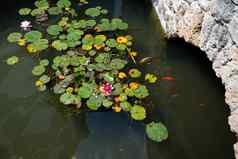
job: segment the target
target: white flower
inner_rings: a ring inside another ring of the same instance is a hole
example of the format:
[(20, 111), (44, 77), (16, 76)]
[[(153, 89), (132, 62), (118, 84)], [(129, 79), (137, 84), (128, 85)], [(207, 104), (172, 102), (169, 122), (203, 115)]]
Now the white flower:
[(22, 21), (20, 26), (23, 30), (27, 30), (31, 28), (32, 26), (30, 21)]

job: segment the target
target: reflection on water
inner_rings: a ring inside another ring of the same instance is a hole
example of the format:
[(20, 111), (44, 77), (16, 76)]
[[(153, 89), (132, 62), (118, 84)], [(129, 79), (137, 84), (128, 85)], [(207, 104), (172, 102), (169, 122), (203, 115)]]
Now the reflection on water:
[[(94, 2), (100, 4), (110, 9), (115, 16), (122, 16), (125, 20), (129, 21), (130, 29), (136, 40), (135, 44), (138, 51), (145, 56), (153, 56), (153, 64), (143, 66), (146, 70), (157, 74), (161, 76), (172, 76), (177, 79), (174, 81), (160, 81), (158, 86), (151, 87), (153, 105), (154, 111), (150, 118), (161, 119), (168, 127), (170, 136), (168, 140), (160, 144), (147, 140), (145, 136), (143, 124), (129, 120), (126, 114), (119, 114), (107, 112), (97, 113), (82, 113), (74, 117), (65, 117), (64, 113), (58, 110), (56, 106), (60, 105), (57, 100), (50, 92), (42, 93), (37, 92), (34, 86), (31, 71), (33, 64), (31, 58), (26, 55), (25, 51), (13, 45), (7, 43), (5, 39), (6, 35), (11, 31), (18, 30), (19, 17), (15, 16), (16, 9), (13, 7), (6, 6), (6, 10), (1, 11), (0, 61), (0, 159), (135, 159), (209, 159), (213, 158), (220, 159), (233, 159), (232, 139), (227, 122), (226, 114), (228, 114), (223, 97), (224, 91), (220, 82), (216, 78), (210, 66), (205, 57), (201, 57), (201, 52), (194, 48), (179, 41), (171, 41), (167, 43), (163, 38), (157, 18), (149, 5), (142, 0), (98, 0)], [(12, 67), (5, 65), (3, 60), (12, 55), (20, 55), (22, 62)], [(16, 4), (18, 8), (25, 6), (26, 2), (20, 4), (16, 1), (12, 1), (12, 5)]]

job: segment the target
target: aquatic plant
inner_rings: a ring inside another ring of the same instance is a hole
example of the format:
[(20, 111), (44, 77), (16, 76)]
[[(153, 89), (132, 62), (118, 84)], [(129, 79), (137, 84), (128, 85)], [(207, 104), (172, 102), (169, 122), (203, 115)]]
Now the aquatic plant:
[[(49, 4), (47, 0), (37, 0), (35, 3), (35, 8), (21, 8), (18, 13), (26, 18), (36, 18), (43, 15), (52, 18), (47, 20), (47, 25), (43, 25), (36, 23), (33, 30), (30, 30), (31, 26), (31, 22), (26, 20), (20, 24), (25, 32), (12, 32), (7, 38), (9, 42), (18, 44), (26, 49), (30, 55), (40, 55), (41, 52), (48, 49), (55, 49), (58, 53), (53, 55), (48, 59), (41, 59), (38, 63), (32, 70), (32, 74), (36, 77), (35, 86), (40, 92), (49, 89), (59, 96), (59, 101), (63, 104), (76, 110), (100, 111), (107, 110), (111, 110), (115, 112), (127, 112), (131, 118), (137, 121), (145, 120), (149, 115), (149, 111), (147, 110), (150, 106), (144, 100), (149, 97), (150, 92), (146, 84), (156, 83), (157, 79), (156, 75), (152, 73), (143, 73), (139, 64), (137, 64), (137, 53), (133, 47), (133, 40), (132, 36), (127, 34), (128, 24), (120, 18), (107, 18), (108, 11), (100, 6), (86, 9), (83, 13), (78, 13), (76, 9), (72, 8), (74, 4), (69, 0), (60, 0), (53, 6)], [(159, 142), (168, 138), (168, 134), (166, 127), (161, 123), (151, 122), (146, 127), (146, 131), (149, 138)], [(13, 65), (18, 63), (19, 57), (13, 56), (6, 60), (7, 65)], [(80, 0), (80, 4), (86, 4), (88, 1)], [(37, 31), (35, 28), (41, 28)]]

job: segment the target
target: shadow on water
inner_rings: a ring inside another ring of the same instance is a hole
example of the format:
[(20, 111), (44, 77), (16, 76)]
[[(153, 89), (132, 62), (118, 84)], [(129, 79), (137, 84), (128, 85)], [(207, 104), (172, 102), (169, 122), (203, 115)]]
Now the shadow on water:
[[(219, 79), (217, 79), (204, 53), (180, 40), (167, 41), (163, 38), (159, 22), (149, 2), (141, 0), (96, 0), (94, 4), (102, 5), (110, 10), (113, 16), (122, 17), (129, 22), (130, 31), (135, 38), (135, 47), (142, 56), (153, 56), (153, 63), (149, 65), (144, 65), (145, 70), (152, 72), (160, 76), (172, 76), (176, 79), (172, 81), (159, 81), (158, 85), (151, 88), (154, 111), (150, 118), (161, 119), (168, 127), (170, 136), (168, 140), (160, 144), (149, 141), (145, 136), (143, 125), (129, 120), (126, 114), (107, 113), (109, 112), (81, 114), (75, 117), (65, 117), (63, 112), (56, 109), (55, 105), (59, 105), (57, 97), (53, 96), (50, 92), (40, 93), (35, 90), (31, 73), (31, 69), (33, 65), (31, 58), (26, 55), (24, 50), (6, 42), (5, 37), (11, 31), (17, 31), (20, 19), (16, 14), (16, 9), (31, 5), (32, 0), (24, 1), (20, 3), (15, 0), (9, 0), (1, 10), (0, 41), (0, 119), (0, 159), (134, 159), (209, 159), (213, 158), (220, 159), (233, 159), (232, 136), (227, 123), (228, 108), (224, 101), (224, 89)], [(22, 62), (13, 67), (8, 66), (3, 62), (10, 55), (20, 55)]]

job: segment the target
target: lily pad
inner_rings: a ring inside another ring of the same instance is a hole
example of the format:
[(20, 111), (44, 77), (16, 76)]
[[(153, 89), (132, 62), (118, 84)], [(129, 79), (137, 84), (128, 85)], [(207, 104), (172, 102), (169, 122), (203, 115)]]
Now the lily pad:
[(88, 108), (95, 111), (102, 106), (103, 98), (102, 96), (92, 96), (87, 100), (87, 104), (86, 102)]
[(76, 99), (75, 95), (69, 93), (65, 93), (61, 95), (60, 98), (60, 102), (66, 105), (74, 104)]
[(57, 25), (52, 25), (47, 28), (47, 32), (50, 36), (51, 35), (55, 36), (61, 34), (59, 33), (63, 31), (63, 28), (61, 26)]
[(96, 17), (100, 15), (101, 13), (100, 9), (96, 8), (89, 8), (85, 11), (85, 15), (93, 17)]
[(115, 39), (109, 39), (106, 41), (106, 45), (110, 47), (111, 48), (113, 48), (117, 46), (117, 43)]
[(110, 64), (112, 68), (118, 70), (122, 69), (126, 66), (127, 62), (126, 60), (118, 59), (120, 58), (116, 58), (112, 60)]
[(130, 109), (131, 117), (135, 120), (144, 120), (146, 117), (146, 111), (144, 107), (139, 105), (135, 105)]
[(35, 6), (39, 8), (39, 9), (46, 10), (49, 8), (49, 4), (47, 0), (38, 0), (35, 2)]
[(48, 40), (46, 39), (40, 39), (35, 41), (32, 43), (32, 45), (33, 49), (37, 51), (41, 51), (47, 49), (49, 45), (48, 42)]
[(9, 65), (14, 65), (18, 63), (19, 62), (19, 58), (17, 56), (13, 56), (9, 58), (6, 60), (6, 63)]
[(44, 14), (46, 12), (42, 9), (38, 8), (34, 9), (31, 11), (31, 14), (33, 17)]
[(136, 89), (134, 91), (135, 98), (136, 97), (140, 99), (147, 98), (145, 97), (149, 96), (149, 92), (147, 88), (145, 87), (147, 86), (141, 85)]
[(45, 67), (41, 65), (38, 65), (34, 67), (32, 71), (32, 74), (36, 76), (40, 76), (41, 75), (46, 71)]
[(82, 98), (88, 98), (92, 95), (93, 91), (93, 85), (92, 84), (84, 83), (83, 84), (78, 90), (78, 95)]
[(81, 36), (85, 33), (83, 31), (77, 30), (72, 30), (74, 31), (70, 31), (67, 36), (67, 40), (73, 41), (77, 41), (81, 39)]
[(71, 6), (71, 2), (68, 0), (60, 0), (57, 2), (57, 6), (60, 8), (67, 8)]
[(24, 35), (24, 39), (25, 38), (27, 42), (34, 42), (41, 39), (42, 37), (42, 33), (38, 31), (31, 31), (29, 32)]
[(113, 105), (113, 101), (106, 99), (104, 99), (102, 104), (103, 104), (104, 107), (109, 108)]
[(152, 122), (146, 125), (146, 131), (148, 138), (154, 141), (159, 142), (160, 142), (167, 139), (168, 137), (168, 131), (166, 127), (160, 122)]
[(138, 69), (132, 68), (134, 69), (130, 69), (129, 72), (130, 77), (134, 78), (138, 78), (141, 77), (141, 73)]
[(47, 75), (43, 75), (38, 79), (41, 81), (45, 84), (49, 82), (50, 82), (51, 78)]
[(48, 13), (51, 15), (58, 15), (62, 13), (63, 13), (62, 9), (58, 7), (52, 7), (48, 9)]
[(157, 79), (156, 75), (148, 73), (145, 75), (145, 80), (149, 82), (150, 83), (156, 83)]
[(14, 43), (19, 41), (17, 40), (19, 40), (22, 38), (22, 34), (18, 32), (14, 32), (10, 34), (9, 34), (7, 38), (8, 42)]
[(124, 111), (129, 112), (130, 111), (132, 106), (129, 102), (125, 101), (123, 102), (122, 103), (121, 101), (120, 106)]
[(44, 66), (48, 66), (49, 64), (49, 60), (48, 59), (44, 59), (40, 61), (40, 65)]
[(29, 8), (23, 8), (19, 10), (19, 14), (22, 15), (29, 15), (31, 13), (31, 9)]
[(64, 42), (60, 40), (57, 40), (53, 42), (52, 45), (55, 49), (59, 51), (63, 51), (68, 49), (68, 47), (67, 43)]

